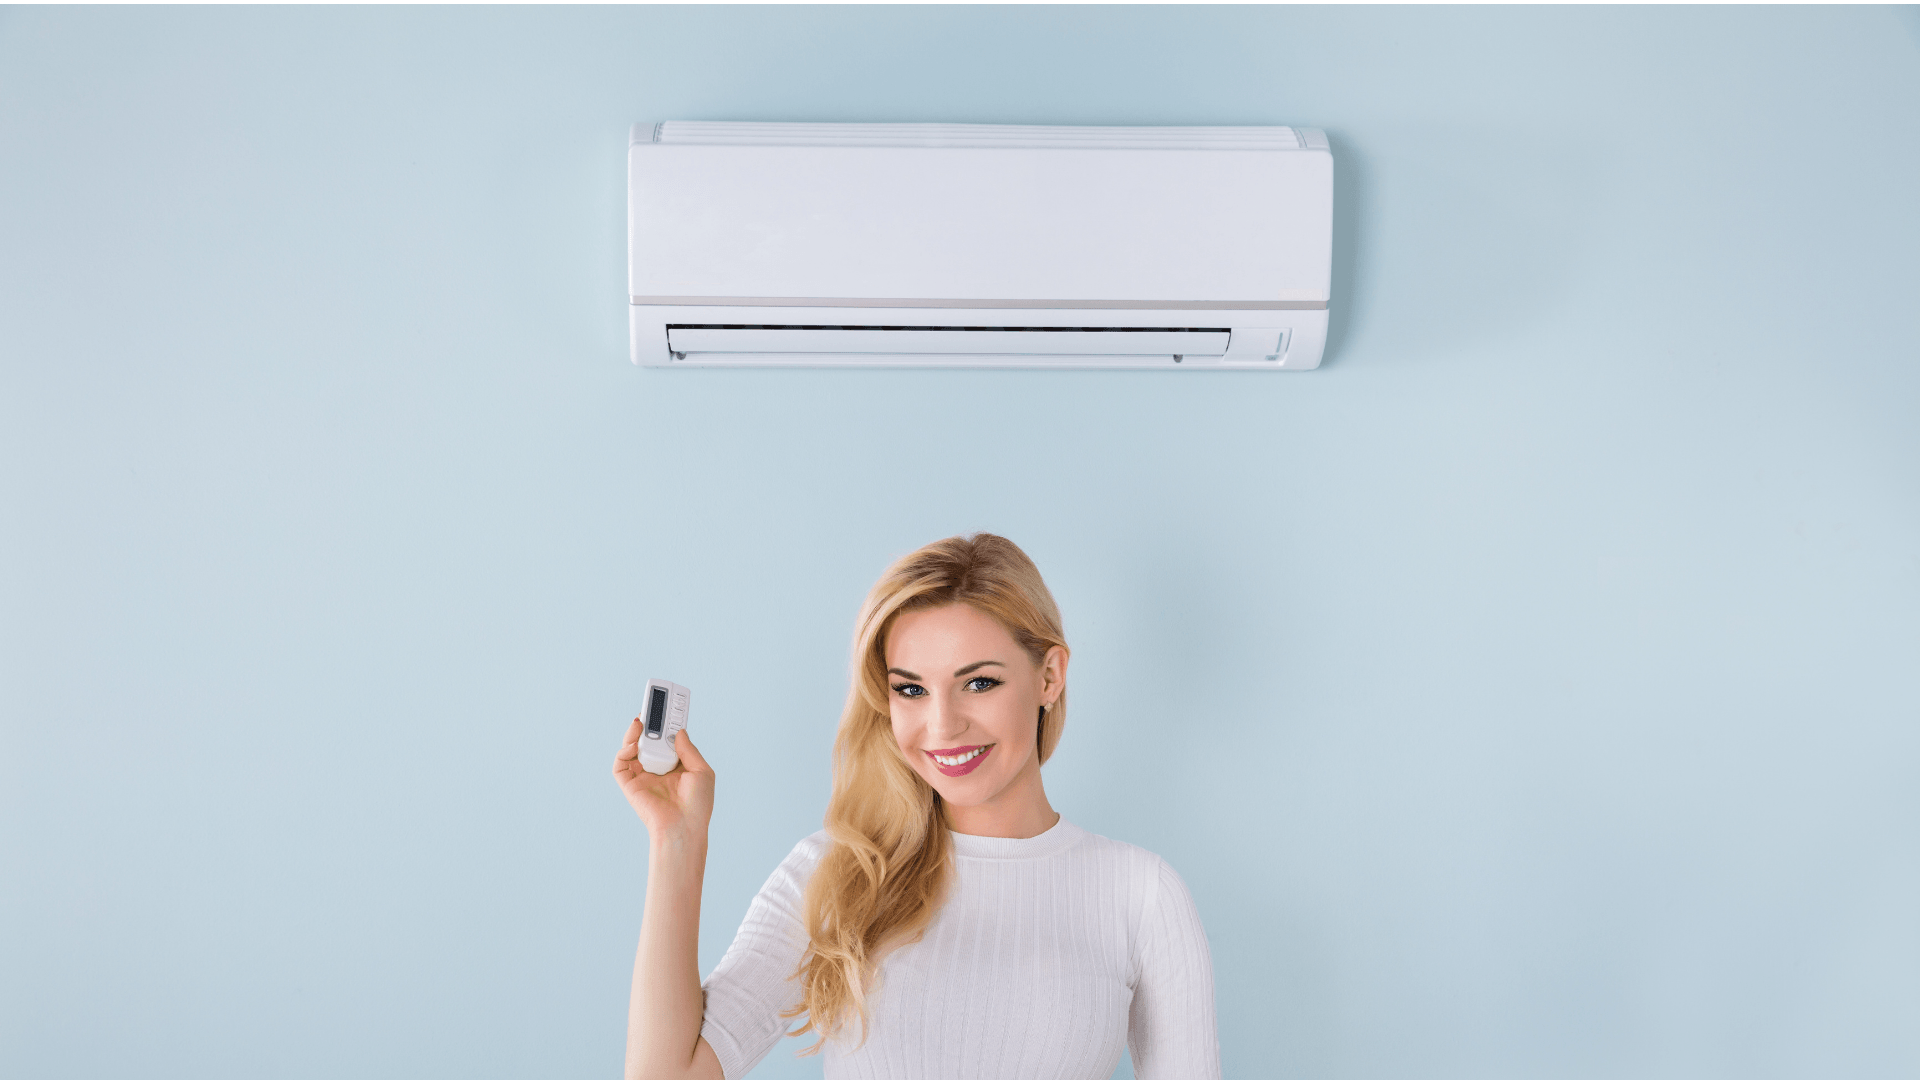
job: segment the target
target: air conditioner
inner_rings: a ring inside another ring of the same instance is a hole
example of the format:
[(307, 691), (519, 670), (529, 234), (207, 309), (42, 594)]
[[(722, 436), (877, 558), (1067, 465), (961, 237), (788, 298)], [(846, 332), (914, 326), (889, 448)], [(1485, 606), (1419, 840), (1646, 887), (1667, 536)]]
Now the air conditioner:
[(1287, 127), (1070, 127), (924, 124), (673, 122), (635, 126), (628, 155), (632, 360), (650, 366), (913, 366), (1298, 370), (1318, 366), (1326, 337), (1331, 263), (1332, 159), (1322, 131)]

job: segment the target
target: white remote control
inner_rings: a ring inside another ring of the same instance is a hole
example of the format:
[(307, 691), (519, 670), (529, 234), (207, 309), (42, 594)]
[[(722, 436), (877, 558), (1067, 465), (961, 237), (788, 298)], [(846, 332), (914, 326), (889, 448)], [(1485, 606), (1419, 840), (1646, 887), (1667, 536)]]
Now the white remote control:
[(673, 770), (679, 762), (675, 744), (675, 735), (686, 726), (691, 692), (685, 687), (669, 681), (655, 679), (647, 683), (643, 729), (639, 743), (638, 757), (642, 767), (652, 774), (665, 774)]

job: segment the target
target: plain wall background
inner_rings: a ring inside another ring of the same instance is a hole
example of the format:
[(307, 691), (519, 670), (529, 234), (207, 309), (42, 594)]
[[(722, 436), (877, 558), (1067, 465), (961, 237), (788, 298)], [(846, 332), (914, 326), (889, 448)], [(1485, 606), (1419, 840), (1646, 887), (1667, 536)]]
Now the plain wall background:
[[(934, 537), (987, 528), (1020, 541), (1050, 576), (1076, 649), (1070, 729), (1047, 778), (1055, 803), (1082, 826), (1162, 852), (1189, 882), (1212, 937), (1228, 1075), (1313, 1078), (1914, 1077), (1920, 1049), (1920, 17), (1900, 9), (8, 9), (0, 17), (0, 1073), (20, 1077), (615, 1076), (643, 884), (644, 835), (605, 772), (644, 678), (659, 673), (697, 688), (694, 729), (721, 776), (701, 960), (716, 962), (755, 888), (822, 811), (852, 614), (886, 561)], [(626, 363), (622, 159), (630, 122), (669, 119), (1322, 125), (1340, 176), (1334, 335), (1327, 367), (1309, 374), (635, 370)], [(776, 1050), (764, 1075), (818, 1073)]]

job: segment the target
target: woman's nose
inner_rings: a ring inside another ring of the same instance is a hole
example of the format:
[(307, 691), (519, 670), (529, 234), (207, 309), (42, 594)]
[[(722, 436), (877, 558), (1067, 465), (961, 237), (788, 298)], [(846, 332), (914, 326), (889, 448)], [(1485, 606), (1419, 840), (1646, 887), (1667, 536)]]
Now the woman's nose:
[(963, 732), (967, 726), (965, 718), (961, 715), (956, 703), (944, 695), (936, 695), (931, 704), (931, 713), (928, 724), (928, 732), (936, 742), (950, 740)]

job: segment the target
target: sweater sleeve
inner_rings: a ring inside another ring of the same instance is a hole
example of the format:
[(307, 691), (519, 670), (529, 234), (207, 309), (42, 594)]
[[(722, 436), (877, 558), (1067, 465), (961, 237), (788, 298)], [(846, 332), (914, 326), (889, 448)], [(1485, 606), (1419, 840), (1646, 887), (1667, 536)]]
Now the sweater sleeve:
[(754, 898), (729, 949), (703, 985), (706, 1001), (701, 1034), (715, 1052), (727, 1080), (737, 1080), (759, 1063), (784, 1035), (791, 1022), (779, 1015), (801, 1001), (800, 984), (793, 979), (809, 940), (804, 925), (804, 889), (826, 843), (823, 833), (803, 839), (782, 862)]
[(1218, 1080), (1221, 1074), (1214, 1007), (1214, 990), (1208, 943), (1190, 894), (1175, 870), (1158, 859), (1158, 875), (1145, 904), (1138, 948), (1138, 972), (1129, 1015), (1128, 1045), (1137, 1080)]

